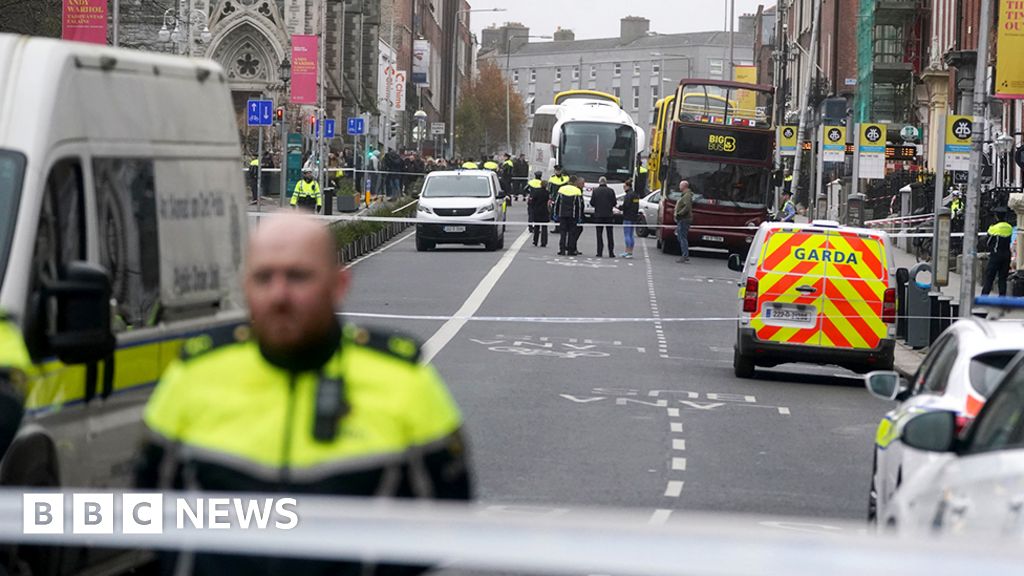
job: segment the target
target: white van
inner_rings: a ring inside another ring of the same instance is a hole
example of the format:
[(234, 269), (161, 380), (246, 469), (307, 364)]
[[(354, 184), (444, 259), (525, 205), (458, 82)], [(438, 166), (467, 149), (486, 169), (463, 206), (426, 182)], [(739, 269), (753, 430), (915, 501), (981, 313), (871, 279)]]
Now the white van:
[[(216, 327), (237, 325), (245, 320), (239, 276), (245, 248), (246, 202), (234, 108), (223, 70), (212, 62), (77, 43), (0, 34), (0, 305), (22, 329), (35, 365), (24, 393), (26, 416), (16, 439), (0, 463), (0, 486), (128, 487), (142, 430), (141, 411), (164, 366), (178, 355), (183, 339)], [(55, 550), (18, 551), (34, 573), (75, 572), (83, 558), (64, 558)]]

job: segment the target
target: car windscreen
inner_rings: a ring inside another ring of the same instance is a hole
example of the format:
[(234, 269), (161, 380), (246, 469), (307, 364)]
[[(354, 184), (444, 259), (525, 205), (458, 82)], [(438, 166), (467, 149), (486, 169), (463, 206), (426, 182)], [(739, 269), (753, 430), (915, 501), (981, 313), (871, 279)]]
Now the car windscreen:
[(0, 285), (4, 277), (10, 249), (12, 243), (26, 161), (24, 156), (18, 153), (0, 150)]
[(420, 196), (424, 198), (461, 197), (480, 198), (486, 198), (491, 195), (489, 177), (480, 175), (454, 175), (429, 178)]
[(971, 385), (978, 393), (987, 398), (991, 395), (1004, 373), (1005, 368), (1018, 352), (1017, 350), (993, 352), (979, 355), (972, 358), (970, 362), (969, 377)]

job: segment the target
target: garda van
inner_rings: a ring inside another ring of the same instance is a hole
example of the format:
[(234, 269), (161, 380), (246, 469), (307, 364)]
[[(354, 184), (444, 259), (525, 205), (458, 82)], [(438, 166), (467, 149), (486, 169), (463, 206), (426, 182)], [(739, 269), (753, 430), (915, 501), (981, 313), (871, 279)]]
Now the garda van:
[[(23, 391), (26, 415), (16, 439), (0, 462), (0, 483), (7, 486), (116, 488), (129, 486), (134, 456), (142, 434), (141, 410), (164, 367), (178, 355), (183, 339), (223, 324), (240, 324), (245, 317), (238, 277), (245, 247), (245, 193), (234, 110), (224, 71), (213, 62), (46, 39), (0, 34), (0, 306), (21, 328), (34, 363)], [(37, 548), (14, 551), (13, 562), (44, 574), (72, 572), (96, 558)]]
[(729, 268), (742, 273), (739, 285), (739, 316), (734, 358), (735, 375), (742, 378), (752, 377), (756, 366), (771, 367), (788, 362), (803, 362), (838, 365), (859, 372), (891, 369), (893, 364), (896, 308), (895, 262), (889, 238), (884, 232), (841, 226), (833, 222), (819, 221), (812, 224), (763, 223), (756, 234), (746, 260), (736, 253), (730, 257)]

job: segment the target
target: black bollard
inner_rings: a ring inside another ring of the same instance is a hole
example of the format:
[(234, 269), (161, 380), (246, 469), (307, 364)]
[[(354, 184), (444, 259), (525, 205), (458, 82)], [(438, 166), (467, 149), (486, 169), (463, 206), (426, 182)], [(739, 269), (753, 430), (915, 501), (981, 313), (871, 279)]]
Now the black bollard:
[(941, 324), (939, 294), (931, 293), (929, 296), (930, 309), (929, 320), (929, 345), (933, 344), (938, 338), (941, 333)]
[(939, 299), (939, 322), (940, 334), (950, 327), (953, 320), (951, 316), (951, 308), (952, 298), (948, 296), (941, 296)]
[(907, 314), (907, 285), (909, 278), (909, 271), (905, 268), (900, 268), (896, 270), (897, 313), (896, 338), (906, 340), (907, 338), (908, 327)]

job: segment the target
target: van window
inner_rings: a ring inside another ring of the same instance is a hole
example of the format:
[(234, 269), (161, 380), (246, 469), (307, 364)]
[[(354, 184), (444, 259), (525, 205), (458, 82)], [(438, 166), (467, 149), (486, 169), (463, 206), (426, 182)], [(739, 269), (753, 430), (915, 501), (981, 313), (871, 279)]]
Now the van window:
[(97, 201), (99, 249), (101, 264), (111, 273), (113, 297), (116, 301), (115, 332), (156, 325), (160, 318), (160, 261), (153, 161), (146, 159), (97, 158), (92, 162)]
[[(61, 279), (66, 266), (75, 261), (85, 260), (86, 253), (85, 238), (83, 183), (81, 164), (77, 158), (62, 159), (52, 167), (46, 181), (33, 255), (30, 299), (41, 296), (43, 285)], [(56, 330), (56, 302), (51, 299), (46, 310), (41, 310), (43, 323), (34, 329), (52, 333)], [(36, 302), (30, 302), (30, 308), (36, 306)]]
[(25, 165), (25, 157), (18, 153), (0, 150), (0, 284), (5, 276), (6, 265), (13, 236), (16, 221)]

